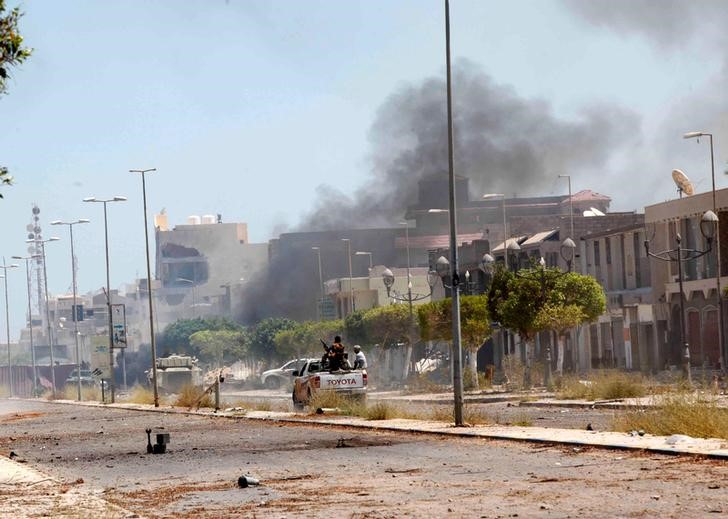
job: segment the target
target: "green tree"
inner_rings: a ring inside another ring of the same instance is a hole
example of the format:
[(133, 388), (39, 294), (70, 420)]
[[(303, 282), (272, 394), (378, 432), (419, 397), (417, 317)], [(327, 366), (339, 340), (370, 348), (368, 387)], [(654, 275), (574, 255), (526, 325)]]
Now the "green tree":
[(190, 337), (195, 333), (202, 331), (232, 331), (241, 333), (245, 330), (241, 325), (225, 318), (216, 318), (206, 319), (198, 318), (196, 319), (185, 319), (179, 320), (167, 326), (157, 340), (158, 346), (158, 350), (163, 355), (174, 353), (185, 354), (197, 356), (200, 355), (200, 351), (193, 347), (190, 342)]
[(549, 294), (553, 289), (555, 281), (561, 273), (558, 269), (539, 268), (522, 269), (517, 275), (501, 272), (498, 281), (500, 286), (495, 289), (499, 292), (493, 295), (497, 298), (496, 307), (496, 315), (501, 325), (518, 334), (524, 346), (525, 354), (525, 362), (523, 382), (525, 387), (531, 387), (531, 355), (532, 343), (537, 333), (542, 330), (543, 322), (537, 320), (538, 314), (546, 302)]
[(204, 362), (209, 363), (215, 362), (218, 369), (222, 368), (226, 363), (231, 363), (241, 359), (247, 353), (246, 342), (246, 336), (242, 331), (226, 330), (204, 330), (193, 333), (189, 338), (192, 349), (197, 352), (197, 356)]
[(556, 332), (558, 340), (557, 347), (557, 372), (563, 373), (564, 349), (564, 338), (568, 331), (584, 323), (593, 321), (606, 310), (606, 298), (602, 287), (593, 277), (572, 272), (557, 278), (554, 284), (554, 288), (548, 295), (547, 300), (537, 316), (536, 321), (537, 328)]
[[(18, 7), (7, 12), (5, 0), (0, 0), (0, 97), (7, 92), (7, 82), (10, 77), (10, 70), (20, 65), (31, 55), (32, 49), (23, 46), (23, 38), (20, 33), (18, 26), (19, 19), (23, 16)], [(11, 185), (13, 181), (13, 177), (9, 173), (7, 168), (0, 166), (0, 187)], [(0, 199), (4, 198), (1, 192), (0, 194)]]
[(404, 345), (404, 358), (401, 378), (406, 379), (409, 373), (413, 347), (415, 342), (419, 336), (419, 330), (414, 315), (410, 315), (409, 305), (403, 304), (393, 304), (387, 306), (377, 307), (367, 310), (364, 314), (362, 320), (364, 328), (364, 335), (371, 345), (378, 344), (384, 348), (396, 347), (400, 344)]
[[(492, 333), (488, 308), (488, 298), (483, 295), (473, 295), (471, 296), (461, 296), (460, 303), (461, 342), (469, 354), (469, 371), (473, 379), (464, 382), (471, 387), (477, 387), (477, 352)], [(418, 307), (418, 317), (422, 338), (426, 340), (433, 340), (452, 341), (452, 298), (447, 298), (442, 300), (431, 302)]]
[(276, 351), (275, 338), (276, 334), (282, 331), (292, 329), (297, 325), (296, 321), (286, 318), (267, 318), (256, 324), (251, 330), (250, 335), (249, 351), (257, 358), (269, 362), (277, 356)]
[(353, 344), (369, 344), (369, 339), (366, 334), (366, 328), (364, 324), (364, 317), (365, 311), (360, 310), (348, 314), (344, 320), (344, 334), (346, 337), (347, 341)]
[(17, 7), (9, 11), (6, 10), (6, 4), (5, 0), (0, 0), (0, 95), (7, 92), (7, 81), (10, 77), (10, 73), (11, 69), (17, 67), (25, 61), (32, 54), (32, 49), (23, 46), (23, 38), (19, 30), (18, 23), (23, 14)]
[(524, 385), (530, 386), (531, 344), (537, 333), (546, 330), (554, 330), (561, 334), (559, 347), (561, 363), (563, 362), (563, 336), (570, 327), (592, 320), (603, 313), (606, 307), (603, 289), (593, 277), (574, 273), (564, 273), (556, 268), (533, 267), (514, 274), (501, 269), (494, 274), (490, 295), (495, 318), (505, 327), (518, 334), (524, 343), (526, 358), (524, 377)]
[(342, 320), (334, 320), (332, 321), (310, 321), (297, 324), (294, 328), (284, 330), (276, 334), (274, 338), (275, 346), (278, 355), (284, 358), (308, 356), (320, 356), (323, 351), (320, 338), (330, 344), (336, 335), (340, 335), (344, 325)]

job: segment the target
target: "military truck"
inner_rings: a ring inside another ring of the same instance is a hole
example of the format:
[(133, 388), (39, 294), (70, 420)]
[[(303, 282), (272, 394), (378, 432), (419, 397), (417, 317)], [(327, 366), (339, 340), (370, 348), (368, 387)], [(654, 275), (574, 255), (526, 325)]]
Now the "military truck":
[[(203, 385), (203, 376), (201, 368), (198, 367), (198, 360), (190, 356), (173, 354), (168, 356), (157, 359), (157, 380), (159, 390), (166, 393), (179, 393), (184, 386), (190, 385), (199, 387)], [(151, 369), (148, 373), (148, 377), (151, 383), (152, 374)]]

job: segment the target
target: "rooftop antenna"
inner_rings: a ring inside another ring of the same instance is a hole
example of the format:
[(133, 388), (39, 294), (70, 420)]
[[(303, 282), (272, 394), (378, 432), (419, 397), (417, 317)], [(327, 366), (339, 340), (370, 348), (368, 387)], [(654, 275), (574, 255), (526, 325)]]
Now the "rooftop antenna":
[(687, 196), (692, 196), (694, 193), (694, 189), (692, 184), (689, 179), (682, 171), (678, 169), (674, 169), (672, 172), (672, 177), (677, 187), (677, 190), (679, 194), (679, 198), (682, 198), (683, 193)]

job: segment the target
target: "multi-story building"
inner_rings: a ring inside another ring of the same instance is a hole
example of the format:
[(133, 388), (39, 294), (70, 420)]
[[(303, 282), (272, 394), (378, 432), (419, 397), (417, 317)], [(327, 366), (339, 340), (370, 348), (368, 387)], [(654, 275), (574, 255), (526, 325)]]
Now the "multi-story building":
[(159, 285), (154, 294), (159, 307), (157, 317), (161, 327), (180, 318), (191, 318), (215, 315), (234, 316), (238, 314), (243, 285), (257, 272), (264, 268), (268, 259), (268, 244), (250, 244), (248, 238), (247, 223), (223, 223), (221, 215), (189, 216), (186, 224), (169, 228), (167, 215), (163, 213), (155, 216), (156, 256), (156, 280)]

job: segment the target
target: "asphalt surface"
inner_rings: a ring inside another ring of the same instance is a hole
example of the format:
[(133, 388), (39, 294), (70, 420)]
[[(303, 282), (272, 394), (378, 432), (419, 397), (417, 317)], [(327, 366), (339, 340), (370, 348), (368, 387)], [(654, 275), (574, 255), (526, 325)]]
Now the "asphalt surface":
[[(286, 425), (247, 420), (151, 413), (126, 410), (4, 400), (0, 402), (0, 447), (6, 453), (13, 451), (30, 465), (68, 483), (81, 480), (89, 492), (102, 491), (103, 498), (146, 517), (375, 517), (703, 517), (712, 514), (728, 514), (728, 466), (725, 462), (604, 450), (469, 439), (444, 438), (431, 435), (375, 432), (310, 425)], [(171, 434), (167, 454), (146, 454), (146, 427)], [(262, 485), (240, 490), (236, 479), (245, 473), (260, 479)]]

